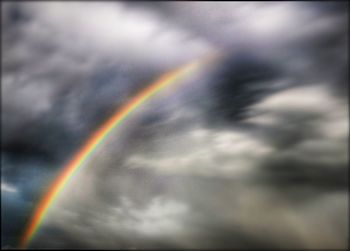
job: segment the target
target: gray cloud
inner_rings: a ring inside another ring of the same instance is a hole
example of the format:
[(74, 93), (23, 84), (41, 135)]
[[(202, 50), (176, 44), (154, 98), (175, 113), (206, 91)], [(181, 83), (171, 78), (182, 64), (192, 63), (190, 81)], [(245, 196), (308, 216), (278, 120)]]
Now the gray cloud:
[(182, 248), (186, 249), (199, 248), (346, 248), (348, 232), (348, 125), (348, 61), (347, 4), (285, 2), (281, 3), (225, 2), (182, 3), (176, 2), (60, 3), (3, 3), (2, 18), (3, 31), (2, 100), (2, 222), (2, 248), (15, 246), (32, 209), (49, 182), (95, 128), (139, 90), (165, 72), (193, 59), (216, 50), (225, 52), (220, 62), (212, 65), (199, 74), (188, 79), (174, 91), (167, 91), (145, 104), (136, 112), (98, 148), (81, 170), (70, 182), (49, 212), (40, 231), (32, 243), (32, 248)]
[[(281, 248), (287, 246), (295, 248), (342, 248), (346, 242), (348, 227), (343, 220), (347, 210), (347, 191), (348, 181), (346, 177), (348, 159), (346, 151), (347, 120), (345, 107), (323, 87), (294, 88), (278, 92), (270, 96), (253, 106), (248, 122), (256, 125), (253, 129), (209, 128), (195, 120), (185, 120), (180, 116), (169, 124), (186, 123), (184, 130), (172, 130), (166, 120), (153, 126), (154, 131), (145, 143), (144, 139), (136, 140), (135, 144), (144, 143), (139, 149), (130, 143), (114, 149), (113, 142), (105, 144), (66, 191), (68, 191), (48, 218), (47, 227), (54, 225), (59, 229), (73, 233), (79, 232), (79, 240), (84, 243), (82, 247), (131, 248), (151, 247), (196, 248), (237, 247), (244, 248), (268, 247)], [(285, 137), (303, 130), (303, 123), (311, 121), (311, 129), (319, 133), (302, 135), (292, 144)], [(160, 221), (162, 213), (155, 205), (162, 205), (160, 210), (180, 210), (178, 218), (169, 217)], [(306, 119), (290, 116), (287, 112), (294, 109), (299, 114), (307, 113)], [(273, 127), (274, 137), (270, 135), (267, 125)], [(66, 228), (66, 221), (79, 228)], [(302, 99), (311, 93), (316, 96), (312, 99)], [(330, 126), (337, 126), (337, 131), (325, 129)], [(319, 102), (330, 102), (328, 106), (320, 106)], [(92, 238), (96, 231), (102, 234), (97, 238)], [(335, 114), (327, 113), (327, 109), (336, 110)], [(152, 236), (157, 229), (160, 233)], [(286, 116), (289, 120), (286, 128)], [(336, 146), (328, 148), (327, 144)], [(274, 141), (279, 139), (279, 145)], [(42, 239), (48, 238), (43, 234)]]

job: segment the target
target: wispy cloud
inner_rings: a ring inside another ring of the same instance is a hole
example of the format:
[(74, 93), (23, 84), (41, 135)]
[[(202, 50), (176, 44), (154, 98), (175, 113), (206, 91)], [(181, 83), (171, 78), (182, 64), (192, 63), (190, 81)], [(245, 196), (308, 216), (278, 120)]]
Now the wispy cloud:
[(1, 182), (1, 191), (4, 192), (12, 193), (16, 193), (18, 192), (17, 188), (11, 185), (4, 182)]

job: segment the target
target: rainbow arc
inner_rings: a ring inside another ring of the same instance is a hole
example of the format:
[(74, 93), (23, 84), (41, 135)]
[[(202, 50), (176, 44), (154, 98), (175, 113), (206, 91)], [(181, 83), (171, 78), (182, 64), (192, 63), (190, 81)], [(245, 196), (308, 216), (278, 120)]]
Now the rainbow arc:
[(71, 179), (74, 176), (102, 142), (107, 138), (111, 131), (115, 129), (126, 120), (128, 116), (145, 102), (167, 86), (177, 82), (189, 74), (194, 72), (204, 62), (210, 61), (214, 57), (210, 56), (200, 60), (195, 61), (165, 74), (140, 92), (128, 102), (119, 109), (88, 138), (86, 142), (77, 152), (68, 163), (64, 166), (62, 170), (39, 202), (20, 241), (19, 248), (26, 248), (37, 233), (45, 218), (49, 210), (59, 195), (63, 190)]

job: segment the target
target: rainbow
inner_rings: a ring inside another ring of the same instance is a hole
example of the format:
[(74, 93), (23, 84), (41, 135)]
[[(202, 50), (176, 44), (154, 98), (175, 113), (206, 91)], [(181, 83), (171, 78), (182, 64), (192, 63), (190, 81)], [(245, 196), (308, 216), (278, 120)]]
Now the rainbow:
[(80, 149), (64, 167), (42, 198), (39, 202), (20, 241), (19, 248), (23, 249), (27, 247), (38, 231), (48, 212), (59, 195), (64, 189), (70, 180), (79, 170), (96, 149), (110, 133), (114, 129), (124, 122), (126, 118), (146, 101), (164, 88), (193, 72), (204, 62), (206, 62), (208, 58), (204, 58), (204, 60), (197, 60), (191, 63), (185, 65), (173, 71), (166, 73), (157, 80), (144, 89), (119, 109), (99, 128), (92, 135)]

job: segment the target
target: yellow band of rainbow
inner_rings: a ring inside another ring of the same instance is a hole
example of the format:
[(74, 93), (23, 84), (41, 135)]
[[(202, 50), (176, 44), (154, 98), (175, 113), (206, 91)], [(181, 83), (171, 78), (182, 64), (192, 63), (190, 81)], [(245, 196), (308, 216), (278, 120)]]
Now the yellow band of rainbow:
[(46, 216), (47, 212), (69, 181), (77, 172), (83, 164), (103, 141), (113, 129), (117, 128), (131, 113), (147, 100), (161, 90), (197, 69), (201, 63), (206, 60), (198, 60), (188, 64), (174, 71), (169, 72), (160, 77), (158, 80), (151, 84), (139, 93), (123, 106), (119, 109), (92, 135), (82, 147), (73, 157), (63, 169), (38, 204), (20, 241), (19, 248), (26, 248), (34, 237)]

